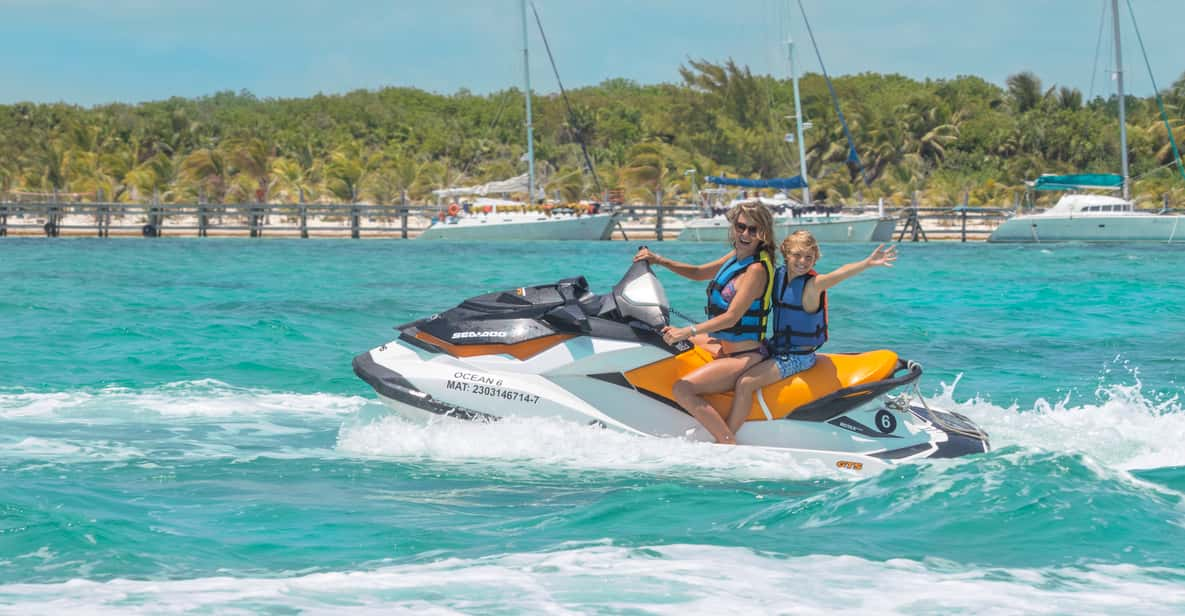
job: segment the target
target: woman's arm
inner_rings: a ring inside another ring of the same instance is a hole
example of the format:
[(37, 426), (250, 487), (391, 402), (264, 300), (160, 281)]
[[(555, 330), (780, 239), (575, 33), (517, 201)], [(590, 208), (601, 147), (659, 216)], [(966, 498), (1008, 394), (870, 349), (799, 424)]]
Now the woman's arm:
[(760, 263), (754, 263), (749, 266), (744, 273), (736, 279), (736, 292), (726, 311), (701, 323), (682, 328), (668, 328), (664, 333), (664, 338), (669, 344), (689, 338), (698, 334), (706, 334), (727, 329), (739, 322), (754, 301), (764, 293), (768, 283), (765, 267)]
[(679, 275), (692, 280), (709, 280), (726, 260), (733, 255), (733, 250), (714, 261), (699, 265), (687, 264), (663, 257), (644, 247), (635, 254), (634, 261), (645, 260), (650, 263), (661, 265)]

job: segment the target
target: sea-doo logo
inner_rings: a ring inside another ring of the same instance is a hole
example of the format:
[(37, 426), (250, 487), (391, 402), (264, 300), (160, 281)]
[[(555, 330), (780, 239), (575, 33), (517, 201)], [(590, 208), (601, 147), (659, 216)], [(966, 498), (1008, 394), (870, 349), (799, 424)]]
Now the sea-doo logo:
[(477, 331), (455, 332), (451, 335), (451, 339), (484, 338), (502, 338), (508, 336), (508, 332), (502, 331), (491, 331)]

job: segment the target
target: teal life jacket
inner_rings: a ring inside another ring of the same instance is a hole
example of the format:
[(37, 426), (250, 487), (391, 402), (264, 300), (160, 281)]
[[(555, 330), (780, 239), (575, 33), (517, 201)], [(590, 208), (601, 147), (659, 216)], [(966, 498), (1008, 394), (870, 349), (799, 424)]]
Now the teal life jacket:
[(766, 251), (760, 250), (757, 254), (738, 261), (735, 255), (723, 264), (707, 288), (707, 306), (705, 311), (709, 318), (725, 313), (730, 303), (724, 299), (721, 292), (731, 281), (742, 273), (755, 262), (760, 261), (766, 269), (767, 279), (766, 287), (762, 295), (753, 301), (740, 320), (728, 329), (712, 332), (713, 336), (723, 341), (736, 342), (749, 340), (762, 341), (766, 338), (766, 326), (771, 303), (774, 267)]

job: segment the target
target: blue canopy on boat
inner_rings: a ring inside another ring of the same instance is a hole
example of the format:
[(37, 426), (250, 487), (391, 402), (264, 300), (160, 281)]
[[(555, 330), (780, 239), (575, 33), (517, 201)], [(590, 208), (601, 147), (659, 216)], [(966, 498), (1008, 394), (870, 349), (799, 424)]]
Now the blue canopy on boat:
[(793, 189), (802, 188), (808, 185), (800, 175), (788, 178), (776, 178), (763, 180), (759, 179), (727, 178), (715, 176), (707, 176), (706, 180), (711, 183), (728, 186), (734, 186), (750, 188), (762, 188)]
[(1123, 177), (1117, 174), (1090, 174), (1056, 175), (1047, 174), (1037, 178), (1032, 184), (1033, 190), (1066, 190), (1095, 188), (1118, 189), (1123, 188)]

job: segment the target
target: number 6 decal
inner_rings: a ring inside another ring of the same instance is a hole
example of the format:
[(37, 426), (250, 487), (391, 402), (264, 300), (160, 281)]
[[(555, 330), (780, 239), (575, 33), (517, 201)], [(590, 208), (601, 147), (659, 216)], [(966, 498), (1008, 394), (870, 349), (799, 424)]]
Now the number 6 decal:
[(897, 427), (897, 420), (891, 412), (881, 409), (883, 410), (878, 411), (875, 417), (875, 423), (877, 428), (884, 434), (889, 434), (895, 431)]

